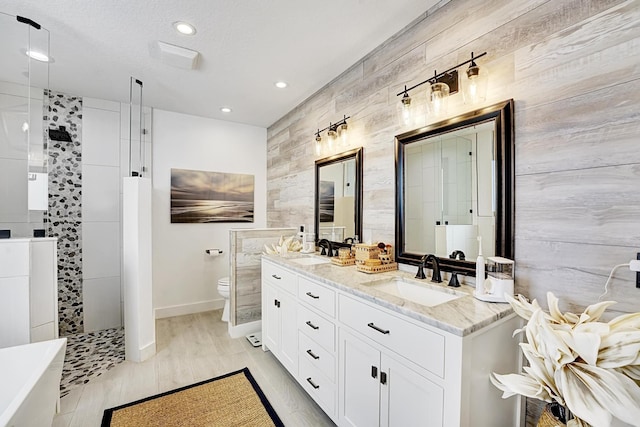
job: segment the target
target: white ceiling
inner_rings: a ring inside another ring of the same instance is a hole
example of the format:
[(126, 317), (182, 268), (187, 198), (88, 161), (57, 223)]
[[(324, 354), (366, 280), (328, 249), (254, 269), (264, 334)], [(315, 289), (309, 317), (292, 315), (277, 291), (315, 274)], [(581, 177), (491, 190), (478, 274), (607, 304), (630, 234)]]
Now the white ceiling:
[[(437, 0), (107, 0), (0, 0), (0, 12), (27, 17), (37, 22), (50, 31), (50, 52), (55, 61), (50, 67), (50, 89), (71, 94), (125, 102), (129, 101), (129, 79), (131, 75), (144, 82), (144, 104), (161, 109), (267, 127), (433, 6)], [(174, 68), (151, 56), (158, 40), (198, 51), (201, 55), (196, 71)], [(180, 20), (192, 23), (198, 29), (195, 36), (183, 36), (174, 30), (172, 23)], [(273, 83), (282, 79), (290, 84), (287, 89), (276, 89)], [(220, 112), (221, 106), (229, 106), (234, 110), (229, 115)], [(0, 29), (0, 40), (4, 39), (8, 25)]]

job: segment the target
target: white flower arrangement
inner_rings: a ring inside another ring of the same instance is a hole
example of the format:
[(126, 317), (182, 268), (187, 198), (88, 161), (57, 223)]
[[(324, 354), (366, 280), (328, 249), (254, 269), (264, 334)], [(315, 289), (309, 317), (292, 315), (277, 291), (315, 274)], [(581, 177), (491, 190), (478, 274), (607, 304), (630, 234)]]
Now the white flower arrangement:
[(302, 245), (299, 240), (297, 240), (295, 235), (286, 238), (283, 236), (281, 236), (277, 245), (273, 244), (270, 247), (265, 244), (264, 247), (264, 254), (280, 254), (290, 252), (300, 252), (302, 248)]
[(578, 427), (586, 426), (609, 427), (615, 417), (634, 426), (640, 426), (640, 312), (622, 315), (606, 323), (598, 321), (607, 308), (616, 302), (607, 301), (588, 306), (580, 316), (569, 312), (561, 313), (558, 307), (558, 300), (550, 291), (547, 295), (549, 312), (544, 312), (535, 299), (530, 303), (522, 296), (507, 299), (517, 314), (528, 321), (525, 327), (514, 332), (514, 336), (524, 330), (527, 342), (519, 343), (524, 355), (529, 363), (520, 374), (492, 374), (491, 379), (493, 384), (504, 392), (502, 397), (507, 398), (516, 394), (549, 402), (554, 401), (570, 410), (575, 417), (566, 425)]

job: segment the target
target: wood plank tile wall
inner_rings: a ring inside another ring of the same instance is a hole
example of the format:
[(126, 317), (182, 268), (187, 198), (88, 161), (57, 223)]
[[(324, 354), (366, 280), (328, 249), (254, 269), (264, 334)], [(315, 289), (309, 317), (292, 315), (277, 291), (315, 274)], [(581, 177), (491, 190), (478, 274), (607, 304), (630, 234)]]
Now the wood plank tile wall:
[[(268, 224), (271, 228), (313, 222), (314, 172), (314, 131), (350, 114), (348, 148), (364, 146), (364, 204), (363, 228), (382, 241), (394, 242), (394, 135), (409, 130), (400, 125), (397, 94), (405, 84), (411, 85), (469, 58), (471, 52), (489, 52), (478, 64), (489, 68), (490, 78), (487, 105), (511, 98), (515, 100), (516, 186), (516, 291), (537, 299), (546, 307), (546, 291), (553, 291), (561, 300), (561, 309), (577, 311), (597, 301), (612, 266), (632, 260), (640, 250), (640, 54), (640, 1), (634, 0), (444, 0), (404, 30), (351, 67), (268, 129)], [(640, 311), (640, 291), (634, 287), (635, 275), (625, 268), (617, 271), (606, 298), (617, 301), (612, 314)], [(450, 98), (449, 116), (473, 109), (463, 104), (460, 94)], [(528, 402), (528, 425), (533, 425), (539, 406)], [(321, 58), (308, 66), (323, 66)]]

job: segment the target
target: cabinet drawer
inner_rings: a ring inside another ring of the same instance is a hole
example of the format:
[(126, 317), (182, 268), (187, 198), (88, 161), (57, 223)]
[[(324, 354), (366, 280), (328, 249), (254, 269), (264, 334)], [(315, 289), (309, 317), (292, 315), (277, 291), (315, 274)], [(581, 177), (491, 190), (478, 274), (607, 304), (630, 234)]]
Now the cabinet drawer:
[(444, 379), (445, 337), (421, 327), (407, 320), (346, 296), (340, 294), (338, 312), (339, 320), (356, 331), (390, 349)]
[(304, 359), (308, 364), (315, 367), (320, 372), (327, 377), (330, 381), (335, 383), (336, 369), (335, 358), (332, 353), (326, 351), (323, 347), (312, 340), (303, 333), (299, 331), (298, 352), (300, 360)]
[(312, 340), (317, 343), (330, 352), (335, 352), (335, 325), (330, 321), (317, 314), (303, 306), (299, 305), (298, 308), (298, 329), (308, 336)]
[(263, 261), (262, 266), (262, 279), (270, 282), (285, 290), (293, 295), (297, 295), (297, 276), (292, 272), (280, 266)]
[(335, 414), (336, 402), (336, 385), (332, 382), (317, 369), (302, 358), (299, 364), (299, 381), (307, 392), (321, 407), (329, 416), (333, 418)]
[(313, 307), (332, 317), (335, 317), (335, 292), (332, 290), (302, 277), (298, 278), (298, 294), (299, 300), (304, 302)]

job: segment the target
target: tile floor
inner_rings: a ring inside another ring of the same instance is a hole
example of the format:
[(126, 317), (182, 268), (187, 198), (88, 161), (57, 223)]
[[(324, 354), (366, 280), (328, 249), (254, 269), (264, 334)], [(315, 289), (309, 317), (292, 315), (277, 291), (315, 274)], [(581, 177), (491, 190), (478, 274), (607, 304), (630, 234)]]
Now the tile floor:
[(61, 400), (61, 412), (54, 420), (53, 427), (87, 427), (100, 425), (104, 409), (112, 407), (217, 376), (247, 366), (285, 425), (293, 427), (314, 426), (334, 426), (332, 422), (269, 352), (263, 352), (260, 347), (254, 348), (245, 338), (231, 339), (227, 332), (227, 324), (220, 321), (221, 310), (158, 320), (156, 324), (157, 355), (142, 363), (122, 362), (102, 375), (72, 389)]
[(124, 333), (124, 328), (115, 328), (95, 332), (76, 334), (67, 336), (67, 345), (60, 389), (60, 394), (63, 398), (75, 387), (85, 384), (92, 379), (98, 377), (125, 360)]

